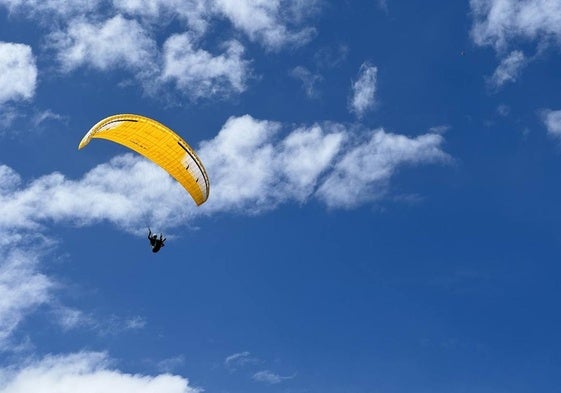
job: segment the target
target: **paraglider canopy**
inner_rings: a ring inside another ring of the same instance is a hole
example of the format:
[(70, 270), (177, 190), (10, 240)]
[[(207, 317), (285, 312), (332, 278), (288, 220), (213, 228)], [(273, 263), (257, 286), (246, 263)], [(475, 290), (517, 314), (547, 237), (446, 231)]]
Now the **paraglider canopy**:
[(106, 139), (123, 145), (149, 159), (161, 167), (182, 185), (191, 196), (197, 205), (201, 205), (208, 199), (210, 183), (205, 168), (193, 149), (177, 134), (162, 124), (152, 119), (138, 115), (130, 114), (119, 114), (105, 118), (93, 126), (82, 139), (78, 148), (81, 149), (87, 145), (92, 138)]

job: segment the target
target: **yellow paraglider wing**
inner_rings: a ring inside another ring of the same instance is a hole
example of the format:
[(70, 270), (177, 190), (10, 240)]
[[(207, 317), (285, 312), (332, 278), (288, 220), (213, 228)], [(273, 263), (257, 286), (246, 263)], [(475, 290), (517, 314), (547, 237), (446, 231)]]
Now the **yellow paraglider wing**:
[(103, 138), (121, 144), (133, 150), (152, 161), (164, 169), (184, 187), (198, 206), (208, 200), (209, 190), (209, 180), (204, 166), (192, 148), (179, 136), (167, 127), (152, 119), (138, 115), (128, 114), (120, 114), (105, 118), (92, 127), (82, 139), (79, 145), (79, 149), (85, 147), (92, 138)]

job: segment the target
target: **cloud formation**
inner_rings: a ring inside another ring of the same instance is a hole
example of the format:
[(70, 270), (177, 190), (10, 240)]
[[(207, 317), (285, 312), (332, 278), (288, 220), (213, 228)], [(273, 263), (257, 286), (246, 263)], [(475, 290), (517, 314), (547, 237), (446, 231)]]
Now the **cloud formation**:
[[(249, 115), (229, 118), (215, 138), (202, 142), (198, 151), (211, 180), (211, 195), (208, 202), (199, 208), (185, 202), (188, 197), (183, 189), (158, 167), (137, 155), (126, 154), (99, 165), (77, 180), (68, 179), (60, 173), (47, 174), (24, 185), (15, 170), (0, 165), (0, 182), (4, 187), (0, 199), (0, 228), (37, 229), (49, 222), (67, 222), (82, 226), (105, 220), (127, 230), (142, 229), (147, 221), (156, 226), (173, 227), (190, 221), (197, 216), (228, 212), (252, 214), (273, 209), (280, 204), (292, 201), (302, 203), (316, 199), (333, 208), (349, 208), (380, 200), (387, 192), (391, 177), (402, 167), (448, 161), (449, 157), (442, 149), (443, 135), (431, 132), (414, 138), (388, 133), (381, 129), (368, 132), (366, 138), (342, 125), (330, 123), (297, 128), (282, 136), (280, 123), (255, 119)], [(150, 209), (157, 202), (159, 209)], [(146, 202), (139, 206), (137, 200)]]
[[(0, 350), (7, 350), (12, 343), (11, 341), (13, 334), (25, 317), (39, 307), (52, 301), (53, 296), (52, 291), (56, 285), (52, 279), (40, 273), (37, 266), (42, 254), (38, 249), (25, 248), (21, 245), (22, 235), (2, 232), (3, 236), (0, 245), (3, 249), (7, 249), (9, 244), (11, 249), (0, 263)], [(32, 243), (32, 236), (27, 236), (26, 243)]]
[(17, 43), (0, 42), (0, 105), (9, 101), (26, 100), (30, 99), (34, 96), (37, 82), (37, 68), (35, 59), (30, 46)]
[(561, 138), (561, 110), (546, 110), (542, 112), (542, 119), (546, 127), (549, 134), (556, 137)]
[(99, 392), (112, 393), (199, 393), (199, 389), (190, 386), (188, 380), (182, 377), (168, 374), (153, 376), (125, 373), (111, 366), (111, 361), (106, 354), (97, 352), (81, 352), (62, 356), (49, 356), (16, 369), (1, 370), (3, 379), (0, 383), (0, 393), (49, 393), (53, 392), (62, 393), (95, 393)]
[(495, 71), (490, 80), (491, 85), (494, 87), (502, 87), (505, 83), (510, 82), (515, 82), (520, 73), (523, 68), (527, 64), (527, 60), (523, 52), (516, 50), (518, 51), (512, 51), (508, 56), (503, 59)]
[(278, 384), (286, 380), (294, 378), (294, 376), (282, 376), (268, 370), (264, 370), (262, 371), (256, 372), (252, 377), (253, 380), (270, 384)]
[(537, 53), (552, 45), (561, 46), (561, 0), (470, 0), (471, 13), (473, 17), (473, 25), (471, 31), (471, 36), (476, 45), (493, 47), (500, 58), (500, 64), (491, 78), (491, 83), (496, 87), (501, 87), (507, 82), (514, 82), (522, 69), (529, 61), (521, 49), (511, 50), (524, 44), (527, 48), (528, 43), (537, 45)]
[[(0, 0), (0, 4), (16, 15), (39, 21), (38, 27), (45, 32), (45, 44), (54, 54), (62, 73), (73, 72), (81, 68), (88, 68), (101, 72), (107, 72), (117, 69), (131, 73), (149, 94), (158, 95), (167, 87), (172, 86), (191, 99), (242, 93), (251, 74), (251, 59), (244, 59), (245, 49), (242, 40), (256, 42), (267, 50), (279, 51), (284, 48), (305, 45), (315, 36), (315, 29), (305, 23), (318, 9), (318, 1), (313, 0), (303, 3), (299, 0), (245, 0), (241, 1), (221, 0), (115, 0), (109, 4), (101, 0), (93, 1), (80, 0), (72, 2), (57, 0)], [(35, 86), (36, 71), (34, 60), (24, 47), (9, 47), (4, 45), (0, 50), (0, 71), (7, 71), (9, 65), (11, 76), (6, 72), (0, 73), (0, 87), (6, 87), (0, 93), (0, 103), (7, 100), (32, 97)], [(205, 49), (205, 35), (212, 25), (227, 20), (234, 31), (242, 33), (237, 40), (227, 40), (211, 49)], [(178, 20), (186, 31), (155, 40), (173, 20)], [(15, 78), (21, 83), (8, 86), (9, 77)], [(19, 61), (18, 67), (12, 67), (15, 61)]]
[(116, 15), (112, 18), (100, 23), (94, 23), (79, 19), (71, 21), (66, 30), (61, 30), (51, 34), (49, 38), (51, 47), (56, 50), (58, 59), (63, 70), (67, 72), (74, 70), (79, 67), (85, 66), (104, 71), (116, 68), (132, 69), (137, 72), (147, 68), (153, 68), (154, 59), (156, 55), (156, 46), (154, 42), (140, 24), (134, 20), (127, 19), (120, 15)]
[(350, 109), (360, 118), (369, 110), (374, 107), (377, 77), (378, 68), (368, 63), (363, 63), (360, 68), (358, 78), (352, 85), (352, 95), (350, 103)]
[(298, 26), (310, 13), (314, 13), (317, 1), (313, 0), (305, 2), (290, 0), (213, 0), (216, 12), (226, 17), (234, 27), (243, 32), (253, 41), (260, 42), (268, 49), (277, 50), (287, 45), (296, 46), (304, 45), (314, 37), (316, 30), (312, 27), (302, 27)]
[(224, 361), (224, 366), (229, 370), (233, 371), (248, 364), (258, 363), (258, 361), (256, 358), (252, 357), (249, 351), (244, 351), (227, 356)]
[(317, 96), (317, 90), (316, 85), (324, 79), (321, 75), (312, 73), (311, 71), (306, 68), (302, 66), (298, 66), (291, 70), (290, 75), (296, 79), (300, 80), (302, 82), (302, 86), (308, 97), (313, 98)]
[(528, 0), (524, 1), (514, 0), (470, 0), (470, 7), (475, 20), (471, 32), (474, 42), (478, 45), (490, 45), (499, 51), (503, 51), (516, 40), (521, 39), (533, 41), (537, 40), (541, 41), (553, 39), (557, 44), (561, 43), (561, 0)]
[(229, 119), (215, 139), (201, 144), (200, 154), (212, 179), (212, 195), (213, 201), (205, 206), (205, 211), (234, 211), (257, 212), (274, 208), (280, 203), (290, 200), (304, 201), (312, 194), (319, 177), (329, 166), (334, 157), (338, 152), (345, 137), (343, 132), (336, 127), (325, 127), (315, 126), (308, 128), (298, 128), (282, 140), (277, 136), (281, 129), (281, 124), (274, 122), (257, 120), (248, 115)]
[(21, 15), (32, 18), (37, 18), (42, 23), (46, 24), (52, 21), (53, 16), (65, 19), (85, 14), (91, 12), (97, 8), (103, 0), (75, 0), (71, 1), (63, 0), (0, 0), (0, 6), (5, 6), (12, 14)]
[(173, 19), (176, 18), (182, 22), (188, 29), (190, 33), (200, 37), (206, 32), (211, 23), (213, 14), (212, 1), (206, 0), (113, 0), (113, 5), (117, 11), (125, 14), (129, 16), (138, 18), (152, 25), (161, 24), (165, 26)]
[(403, 166), (442, 162), (447, 162), (450, 158), (441, 148), (443, 141), (442, 135), (435, 133), (425, 134), (414, 138), (388, 133), (380, 129), (370, 133), (369, 139), (348, 149), (337, 162), (317, 191), (317, 195), (328, 207), (349, 208), (382, 199), (388, 191), (388, 183), (397, 170)]
[(250, 73), (248, 61), (243, 59), (244, 49), (238, 41), (232, 40), (224, 44), (224, 51), (222, 55), (214, 56), (206, 51), (196, 48), (194, 38), (186, 33), (172, 36), (166, 40), (163, 50), (163, 66), (161, 77), (162, 81), (174, 83), (178, 89), (195, 98), (214, 96), (218, 94), (226, 94), (230, 92), (241, 93), (246, 89), (246, 81)]

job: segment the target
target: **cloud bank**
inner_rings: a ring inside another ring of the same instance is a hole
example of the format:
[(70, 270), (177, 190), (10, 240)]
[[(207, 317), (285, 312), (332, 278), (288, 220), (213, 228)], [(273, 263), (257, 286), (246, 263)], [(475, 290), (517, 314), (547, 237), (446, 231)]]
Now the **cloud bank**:
[(0, 393), (50, 393), (54, 392), (61, 393), (95, 393), (99, 392), (113, 393), (197, 393), (201, 390), (190, 386), (188, 380), (182, 377), (166, 374), (155, 376), (150, 376), (126, 373), (112, 367), (110, 360), (105, 353), (91, 352), (82, 352), (63, 356), (49, 356), (37, 361), (31, 362), (17, 369), (5, 369), (1, 374)]
[[(187, 201), (188, 197), (183, 189), (158, 167), (137, 155), (127, 154), (115, 158), (90, 170), (80, 179), (69, 179), (59, 173), (48, 174), (24, 184), (17, 173), (9, 167), (0, 166), (0, 184), (4, 185), (0, 200), (0, 228), (37, 229), (50, 222), (69, 222), (79, 226), (107, 220), (128, 231), (144, 227), (146, 222), (171, 227), (190, 221), (197, 216), (228, 212), (254, 214), (276, 208), (280, 204), (290, 202), (305, 203), (316, 199), (331, 208), (349, 208), (378, 201), (388, 192), (391, 178), (402, 167), (446, 162), (450, 157), (442, 150), (443, 136), (436, 133), (429, 133), (414, 138), (388, 133), (381, 129), (357, 133), (340, 124), (325, 124), (299, 127), (281, 136), (282, 124), (275, 122), (245, 116), (229, 118), (215, 138), (202, 142), (198, 152), (205, 165), (211, 181), (210, 200), (198, 209)], [(150, 209), (157, 202), (159, 209)], [(138, 200), (145, 201), (139, 207)]]
[[(103, 72), (117, 70), (129, 72), (149, 95), (159, 96), (169, 88), (193, 100), (241, 93), (246, 90), (248, 79), (252, 76), (251, 59), (246, 58), (245, 42), (254, 42), (269, 52), (305, 45), (315, 36), (315, 28), (306, 24), (319, 8), (319, 1), (311, 0), (304, 5), (300, 0), (245, 0), (241, 1), (221, 0), (151, 0), (77, 1), (48, 0), (44, 1), (0, 0), (0, 4), (16, 16), (38, 21), (38, 26), (45, 34), (44, 45), (45, 63), (50, 63), (52, 58), (56, 59), (61, 73), (76, 72), (82, 68)], [(30, 99), (33, 95), (37, 70), (29, 47), (16, 44), (0, 43), (0, 102), (17, 99)], [(233, 33), (226, 35), (239, 37), (210, 46), (206, 38), (213, 25), (227, 21)], [(179, 21), (182, 31), (159, 38), (172, 21)], [(9, 80), (18, 80), (18, 84), (8, 84)]]

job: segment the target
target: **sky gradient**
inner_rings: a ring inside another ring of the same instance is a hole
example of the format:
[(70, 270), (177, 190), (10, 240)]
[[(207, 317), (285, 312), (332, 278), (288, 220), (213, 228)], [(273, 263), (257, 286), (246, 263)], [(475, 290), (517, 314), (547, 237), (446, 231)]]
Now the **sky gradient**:
[[(0, 247), (0, 393), (203, 393), (342, 393), (557, 392), (561, 383), (561, 318), (559, 312), (561, 239), (556, 229), (561, 219), (561, 0), (396, 1), (252, 0), (0, 0)], [(80, 138), (100, 119), (120, 112), (150, 116), (177, 132), (196, 150), (208, 172), (211, 186), (209, 200), (200, 207), (160, 168), (118, 145), (97, 139), (78, 152)], [(166, 247), (154, 255), (146, 238), (147, 227), (167, 235)]]

